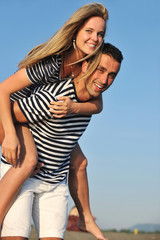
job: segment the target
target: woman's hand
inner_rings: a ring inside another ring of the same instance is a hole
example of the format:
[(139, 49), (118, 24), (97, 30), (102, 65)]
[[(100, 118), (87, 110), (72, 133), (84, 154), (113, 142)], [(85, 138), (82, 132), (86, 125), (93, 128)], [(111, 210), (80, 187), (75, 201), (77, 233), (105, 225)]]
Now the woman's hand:
[(18, 138), (16, 134), (10, 134), (9, 136), (5, 135), (4, 139), (2, 143), (1, 149), (2, 155), (6, 158), (7, 162), (14, 166), (15, 168), (19, 163), (19, 159), (18, 161), (20, 154), (20, 144)]
[(78, 103), (72, 101), (69, 97), (65, 96), (63, 96), (56, 99), (59, 101), (54, 101), (50, 102), (49, 109), (50, 107), (49, 111), (54, 114), (52, 115), (57, 118), (61, 118), (72, 113), (77, 113), (78, 111)]

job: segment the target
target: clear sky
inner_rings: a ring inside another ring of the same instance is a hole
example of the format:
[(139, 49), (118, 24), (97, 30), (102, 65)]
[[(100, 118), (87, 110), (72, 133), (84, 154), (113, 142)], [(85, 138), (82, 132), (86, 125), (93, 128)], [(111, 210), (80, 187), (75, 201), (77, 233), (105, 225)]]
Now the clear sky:
[[(111, 88), (104, 95), (104, 107), (102, 113), (94, 116), (87, 130), (81, 139), (80, 144), (89, 162), (88, 169), (88, 175), (90, 191), (90, 201), (93, 214), (97, 218), (97, 222), (101, 228), (105, 229), (114, 228), (128, 228), (137, 223), (160, 223), (160, 46), (160, 0), (102, 0), (101, 2), (105, 5), (109, 12), (109, 18), (105, 40), (115, 45), (123, 52), (124, 58), (120, 72)], [(18, 62), (24, 57), (29, 50), (38, 44), (48, 40), (79, 7), (93, 1), (81, 0), (60, 0), (56, 1), (50, 0), (22, 0), (0, 0), (0, 82), (16, 71)], [(70, 198), (69, 209), (74, 205)]]

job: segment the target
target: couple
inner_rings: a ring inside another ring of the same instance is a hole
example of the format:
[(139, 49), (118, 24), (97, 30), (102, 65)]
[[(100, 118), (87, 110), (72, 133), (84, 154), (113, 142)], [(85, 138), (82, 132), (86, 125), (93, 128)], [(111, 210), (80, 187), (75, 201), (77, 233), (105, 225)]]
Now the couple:
[[(102, 55), (98, 54), (98, 59), (96, 63), (96, 57), (90, 58), (82, 63), (82, 70), (80, 63), (72, 66), (68, 60), (66, 52), (63, 54), (59, 51), (60, 55), (47, 57), (43, 54), (42, 59), (38, 64), (30, 63), (30, 67), (26, 69), (27, 76), (33, 84), (39, 80), (41, 86), (29, 89), (28, 98), (21, 99), (14, 96), (14, 100), (19, 100), (13, 104), (16, 119), (21, 122), (28, 122), (29, 128), (33, 136), (38, 152), (38, 159), (42, 165), (40, 172), (36, 174), (33, 178), (29, 178), (25, 183), (17, 199), (9, 211), (4, 220), (2, 231), (3, 239), (7, 239), (7, 236), (16, 236), (10, 239), (24, 239), (28, 237), (31, 214), (33, 205), (33, 212), (35, 225), (40, 238), (47, 239), (63, 239), (65, 230), (65, 223), (66, 217), (68, 192), (66, 184), (66, 178), (68, 171), (70, 162), (76, 169), (78, 175), (78, 168), (84, 158), (79, 147), (76, 143), (89, 123), (90, 116), (86, 115), (85, 107), (90, 114), (95, 113), (95, 108), (101, 100), (98, 96), (110, 86), (119, 70), (122, 59), (121, 53), (110, 44), (105, 44)], [(87, 18), (86, 23), (81, 26), (80, 30), (74, 33), (74, 47), (73, 52), (78, 54), (79, 59), (91, 54), (93, 51), (93, 44), (89, 44), (89, 47), (84, 46), (85, 38), (84, 32), (92, 31), (92, 37), (96, 43), (101, 43), (105, 30), (104, 20), (102, 16), (98, 16), (99, 23), (98, 27), (85, 28), (85, 24), (92, 24), (92, 20), (97, 24), (97, 18), (94, 13), (90, 19)], [(21, 145), (21, 154), (29, 157), (32, 163), (31, 152), (36, 157), (37, 150), (33, 148), (34, 144), (28, 132), (28, 128), (24, 126), (17, 128), (17, 134), (19, 137)], [(33, 172), (28, 169), (28, 163), (24, 160), (20, 167), (12, 168), (12, 180), (19, 186), (19, 178), (21, 183)], [(4, 122), (4, 118), (2, 118), (5, 134), (5, 140), (2, 146), (3, 154), (13, 166), (17, 164), (15, 155), (19, 156), (19, 144), (17, 140), (17, 153), (8, 151), (5, 145), (8, 133), (7, 128)], [(16, 91), (29, 85), (24, 75), (24, 62), (22, 61), (20, 70), (16, 73), (16, 77), (20, 77), (23, 83), (17, 83)], [(73, 198), (79, 205), (79, 210), (83, 209), (84, 205), (81, 200), (77, 199), (76, 190), (83, 192), (72, 178), (72, 182), (70, 190)], [(61, 114), (63, 115), (66, 110), (60, 111), (56, 111), (63, 106), (70, 106), (70, 113), (81, 113), (81, 115), (74, 114), (58, 119)], [(69, 80), (58, 82), (59, 74), (57, 67), (61, 70), (61, 77), (68, 77), (74, 73), (75, 77), (73, 81)], [(53, 110), (48, 111), (48, 104), (58, 97), (61, 97), (62, 103), (54, 101), (52, 106)], [(2, 170), (4, 174), (9, 168), (3, 156)], [(55, 81), (50, 83), (51, 76), (49, 70), (56, 73), (54, 77)], [(29, 53), (29, 60), (32, 59), (32, 53), (40, 49), (42, 45)], [(71, 63), (76, 61), (75, 54), (71, 54)], [(16, 171), (20, 171), (17, 179), (16, 177)], [(91, 102), (87, 103), (91, 98), (96, 99)], [(33, 171), (34, 162), (30, 166)], [(58, 116), (53, 117), (52, 112)], [(21, 91), (22, 97), (25, 92)], [(17, 186), (17, 193), (20, 191)], [(97, 36), (95, 41), (95, 31)], [(75, 179), (79, 179), (77, 174)], [(71, 173), (75, 174), (74, 169)], [(82, 108), (82, 102), (85, 102)], [(95, 236), (99, 237), (96, 232)], [(53, 60), (56, 64), (52, 64)], [(87, 191), (85, 187), (83, 191)], [(89, 105), (91, 107), (88, 111)]]

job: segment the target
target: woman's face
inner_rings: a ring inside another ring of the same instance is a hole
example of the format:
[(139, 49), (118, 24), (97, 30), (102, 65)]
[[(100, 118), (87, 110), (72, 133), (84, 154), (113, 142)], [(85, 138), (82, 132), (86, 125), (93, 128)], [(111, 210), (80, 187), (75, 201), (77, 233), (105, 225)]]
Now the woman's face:
[(96, 16), (88, 19), (80, 29), (77, 34), (76, 39), (76, 48), (79, 52), (82, 57), (87, 54), (89, 54), (91, 53), (99, 46), (103, 39), (105, 30), (105, 21), (100, 17)]

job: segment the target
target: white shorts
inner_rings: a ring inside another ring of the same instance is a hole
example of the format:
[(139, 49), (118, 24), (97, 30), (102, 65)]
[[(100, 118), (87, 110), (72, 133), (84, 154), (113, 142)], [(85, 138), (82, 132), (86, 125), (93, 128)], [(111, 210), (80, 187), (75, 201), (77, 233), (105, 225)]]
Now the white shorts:
[[(65, 181), (55, 185), (46, 183), (40, 180), (33, 178), (29, 178), (25, 183), (20, 193), (15, 202), (10, 209), (7, 214), (3, 222), (1, 236), (5, 237), (10, 236), (19, 236), (29, 238), (31, 225), (33, 216), (34, 224), (37, 232), (38, 238), (53, 237), (64, 238), (67, 220), (68, 206), (68, 187)], [(3, 176), (10, 166), (1, 162), (1, 176)]]

